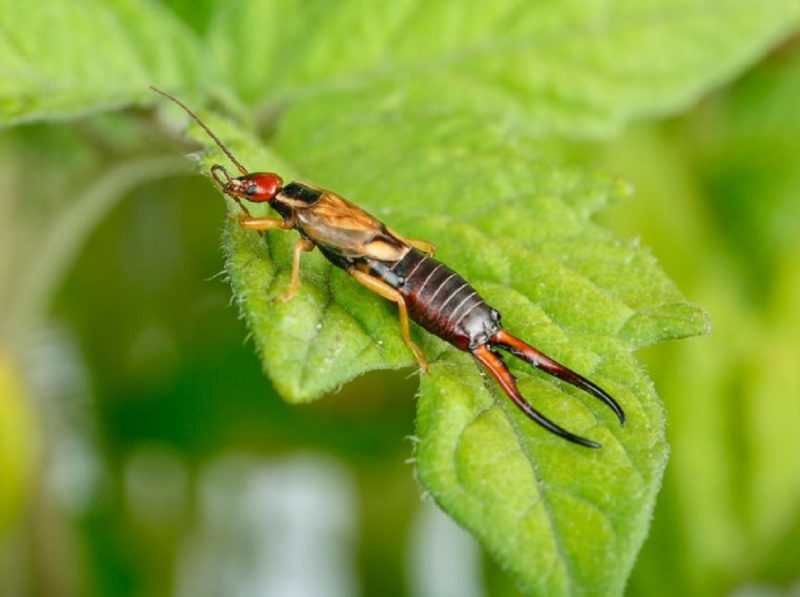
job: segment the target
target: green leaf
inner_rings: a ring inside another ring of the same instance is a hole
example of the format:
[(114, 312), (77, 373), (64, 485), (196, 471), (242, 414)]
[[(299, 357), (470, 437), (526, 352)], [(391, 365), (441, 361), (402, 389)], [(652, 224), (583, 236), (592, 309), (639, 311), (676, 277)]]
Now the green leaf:
[(776, 54), (725, 92), (709, 98), (698, 110), (667, 129), (635, 131), (612, 150), (614, 169), (630, 173), (643, 200), (618, 215), (617, 227), (644, 232), (680, 280), (680, 286), (704, 305), (714, 317), (715, 330), (711, 337), (660, 348), (649, 355), (648, 369), (658, 373), (659, 389), (670, 417), (669, 434), (671, 457), (653, 530), (632, 579), (647, 596), (671, 587), (665, 594), (705, 595), (736, 592), (733, 587), (747, 584), (792, 583), (796, 577), (800, 514), (800, 437), (795, 431), (800, 412), (800, 371), (792, 364), (800, 361), (800, 320), (796, 306), (800, 297), (800, 242), (796, 234), (800, 183), (796, 166), (800, 143), (800, 120), (794, 107), (800, 103), (800, 64), (796, 52)]
[[(417, 470), (420, 480), (443, 508), (472, 531), (529, 592), (540, 594), (584, 593), (613, 594), (621, 591), (644, 536), (665, 460), (663, 414), (651, 386), (631, 355), (631, 350), (663, 339), (701, 333), (707, 325), (701, 312), (687, 304), (645, 250), (618, 240), (589, 220), (593, 213), (627, 188), (608, 178), (547, 162), (528, 138), (502, 126), (480, 127), (470, 118), (456, 119), (406, 108), (399, 117), (395, 107), (368, 110), (369, 96), (348, 113), (329, 97), (289, 111), (275, 143), (279, 150), (325, 186), (336, 188), (369, 207), (405, 234), (438, 242), (440, 257), (468, 278), (503, 315), (506, 328), (598, 382), (621, 401), (630, 418), (628, 427), (620, 430), (612, 414), (586, 396), (520, 366), (515, 369), (525, 395), (554, 420), (604, 443), (604, 450), (593, 454), (549, 435), (521, 415), (491, 381), (484, 380), (468, 356), (449, 348), (422, 379), (419, 401)], [(375, 130), (403, 150), (399, 153), (374, 147)], [(350, 168), (340, 169), (340, 152), (346, 150)], [(413, 155), (413, 169), (399, 160)], [(389, 331), (396, 324), (390, 307)], [(312, 148), (301, 140), (314, 139)]]
[[(264, 150), (257, 140), (210, 114), (209, 123), (248, 167), (301, 174), (360, 203), (405, 235), (438, 243), (437, 256), (468, 278), (503, 315), (506, 328), (598, 382), (621, 401), (631, 421), (624, 430), (602, 405), (572, 388), (515, 365), (523, 392), (543, 412), (576, 432), (603, 442), (604, 449), (594, 452), (553, 437), (520, 414), (492, 382), (484, 378), (470, 358), (416, 327), (412, 334), (432, 362), (431, 373), (422, 377), (419, 401), (417, 468), (421, 483), (454, 518), (472, 530), (529, 593), (544, 594), (621, 591), (645, 534), (666, 457), (661, 409), (651, 384), (630, 354), (633, 349), (666, 338), (702, 333), (707, 325), (701, 311), (685, 303), (645, 249), (617, 239), (591, 222), (591, 215), (627, 187), (608, 177), (546, 162), (528, 137), (501, 126), (476, 127), (474, 120), (375, 103), (380, 99), (366, 96), (357, 100), (344, 95), (305, 100), (285, 113), (273, 145), (277, 153)], [(395, 307), (361, 287), (315, 252), (302, 257), (302, 287), (297, 297), (286, 304), (268, 301), (287, 286), (293, 233), (257, 234), (243, 231), (231, 220), (224, 241), (231, 281), (268, 373), (288, 401), (307, 402), (369, 369), (413, 366), (415, 362), (400, 338)], [(202, 160), (206, 168), (218, 158), (216, 151)], [(389, 146), (376, 140), (377, 135), (393, 140)]]
[(767, 7), (754, 8), (751, 0), (657, 0), (646, 2), (587, 2), (580, 0), (535, 3), (506, 0), (465, 5), (455, 2), (404, 0), (385, 5), (363, 0), (339, 1), (278, 0), (261, 2), (240, 1), (223, 3), (212, 24), (209, 43), (211, 67), (224, 85), (252, 104), (293, 98), (333, 90), (376, 91), (453, 110), (511, 120), (537, 134), (608, 136), (630, 119), (667, 113), (682, 108), (753, 60), (797, 26), (800, 10), (795, 0), (772, 0)]
[[(457, 520), (470, 528), (527, 592), (538, 595), (589, 594), (607, 595), (620, 594), (646, 532), (665, 459), (662, 417), (652, 386), (626, 350), (613, 342), (585, 342), (580, 351), (592, 350), (599, 364), (589, 374), (616, 394), (632, 417), (626, 430), (618, 430), (612, 418), (588, 401), (531, 374), (520, 374), (522, 391), (549, 415), (568, 422), (570, 427), (603, 442), (603, 449), (591, 452), (544, 433), (516, 410), (499, 389), (464, 358), (448, 358), (435, 364), (430, 375), (422, 379), (417, 425), (420, 438), (417, 456), (419, 478), (432, 495)], [(562, 357), (579, 352), (564, 348), (558, 354)]]
[(197, 41), (188, 29), (165, 8), (148, 0), (77, 0), (73, 2), (37, 2), (33, 0), (0, 0), (0, 126), (35, 120), (65, 118), (136, 103), (152, 103), (153, 97), (148, 85), (174, 86), (193, 81), (197, 75), (199, 51)]
[(800, 59), (795, 53), (777, 57), (763, 67), (746, 76), (725, 96), (716, 98), (700, 113), (697, 124), (714, 134), (694, 135), (703, 141), (692, 147), (692, 154), (701, 173), (701, 180), (709, 191), (714, 218), (722, 222), (721, 231), (730, 249), (747, 269), (755, 292), (764, 292), (771, 282), (773, 262), (793, 246), (797, 239), (795, 223), (800, 219), (800, 203), (796, 199), (800, 181), (800, 171), (795, 167), (799, 151), (800, 114), (796, 109), (800, 91)]

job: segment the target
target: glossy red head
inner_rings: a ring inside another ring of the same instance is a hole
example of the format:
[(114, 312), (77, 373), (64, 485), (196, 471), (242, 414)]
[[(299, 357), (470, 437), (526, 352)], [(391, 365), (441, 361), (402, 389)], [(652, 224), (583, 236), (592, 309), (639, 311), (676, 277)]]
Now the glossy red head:
[(282, 186), (282, 181), (281, 177), (273, 173), (251, 173), (234, 179), (240, 183), (243, 192), (240, 196), (245, 199), (252, 202), (271, 202), (280, 191)]
[(238, 177), (231, 177), (223, 166), (216, 164), (211, 169), (212, 175), (224, 192), (236, 200), (243, 199), (252, 202), (271, 202), (280, 191), (282, 187), (282, 178), (276, 174), (260, 172), (254, 173), (248, 173)]

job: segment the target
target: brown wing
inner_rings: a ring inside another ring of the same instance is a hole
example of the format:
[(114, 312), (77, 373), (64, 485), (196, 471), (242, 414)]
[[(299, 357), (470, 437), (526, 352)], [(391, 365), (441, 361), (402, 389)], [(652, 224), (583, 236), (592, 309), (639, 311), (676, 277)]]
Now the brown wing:
[(303, 231), (316, 243), (346, 257), (367, 257), (384, 261), (395, 261), (403, 257), (409, 249), (408, 245), (388, 231), (384, 224), (359, 207), (332, 192), (326, 191), (309, 208), (297, 210), (297, 220)]

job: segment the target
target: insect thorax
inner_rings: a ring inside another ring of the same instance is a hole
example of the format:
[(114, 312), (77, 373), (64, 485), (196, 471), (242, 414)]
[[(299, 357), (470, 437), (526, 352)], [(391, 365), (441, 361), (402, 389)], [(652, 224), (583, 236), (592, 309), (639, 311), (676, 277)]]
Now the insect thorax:
[(306, 207), (312, 205), (318, 201), (322, 194), (321, 190), (315, 189), (298, 182), (291, 182), (283, 187), (278, 195), (277, 199), (289, 204), (294, 204), (298, 207)]

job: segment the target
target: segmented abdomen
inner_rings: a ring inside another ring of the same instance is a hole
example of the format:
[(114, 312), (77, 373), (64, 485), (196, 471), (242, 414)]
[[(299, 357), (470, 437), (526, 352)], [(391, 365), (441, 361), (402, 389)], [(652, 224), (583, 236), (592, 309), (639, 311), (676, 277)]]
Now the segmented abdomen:
[(471, 350), (483, 344), (500, 329), (498, 312), (488, 306), (471, 284), (458, 274), (442, 263), (416, 249), (411, 249), (402, 260), (394, 263), (376, 263), (373, 267), (373, 272), (401, 292), (406, 301), (410, 317), (424, 328), (463, 350)]

